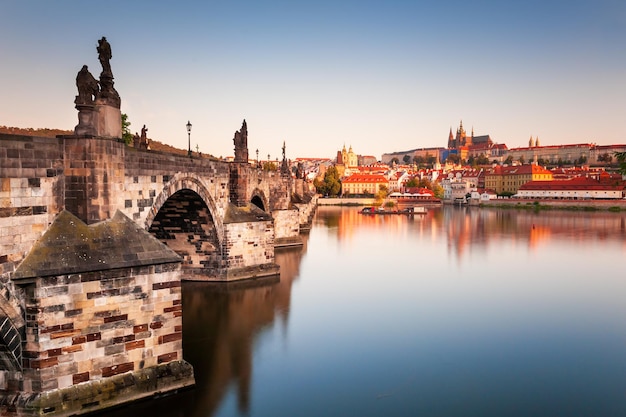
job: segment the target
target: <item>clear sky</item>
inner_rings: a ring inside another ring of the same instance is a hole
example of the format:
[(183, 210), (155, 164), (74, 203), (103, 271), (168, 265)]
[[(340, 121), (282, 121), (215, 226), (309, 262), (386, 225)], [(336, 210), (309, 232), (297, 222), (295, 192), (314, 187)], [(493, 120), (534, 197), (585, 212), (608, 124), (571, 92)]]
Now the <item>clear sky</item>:
[(168, 1), (61, 1), (1, 0), (0, 5), (0, 126), (71, 129), (79, 122), (74, 104), (76, 73), (86, 64), (97, 79), (101, 70), (96, 49), (98, 39), (105, 35), (112, 46), (111, 66), (122, 102), (122, 112), (128, 114), (133, 134), (147, 124), (149, 137), (186, 150), (186, 121), (192, 122), (191, 145), (216, 156), (233, 156), (233, 135), (247, 119), (249, 155), (279, 157), (285, 140), (288, 157), (334, 157), (344, 144), (359, 154), (374, 155), (417, 148), (446, 146), (450, 128), (456, 130), (461, 119), (468, 133), (489, 134), (494, 141), (513, 147), (526, 146), (531, 135), (545, 145), (573, 143), (626, 144), (623, 129), (626, 119), (626, 2), (622, 0), (428, 1), (325, 1), (200, 1), (191, 3)]

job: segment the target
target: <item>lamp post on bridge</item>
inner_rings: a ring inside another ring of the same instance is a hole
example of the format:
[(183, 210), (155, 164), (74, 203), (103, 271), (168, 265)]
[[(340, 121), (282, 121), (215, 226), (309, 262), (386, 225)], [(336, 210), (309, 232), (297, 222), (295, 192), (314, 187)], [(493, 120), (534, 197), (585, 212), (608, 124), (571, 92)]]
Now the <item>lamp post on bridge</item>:
[(259, 165), (259, 150), (257, 147), (256, 152), (256, 164), (258, 168)]
[(186, 126), (188, 134), (188, 156), (191, 157), (192, 153), (190, 145), (190, 134), (192, 126), (192, 125), (189, 120)]

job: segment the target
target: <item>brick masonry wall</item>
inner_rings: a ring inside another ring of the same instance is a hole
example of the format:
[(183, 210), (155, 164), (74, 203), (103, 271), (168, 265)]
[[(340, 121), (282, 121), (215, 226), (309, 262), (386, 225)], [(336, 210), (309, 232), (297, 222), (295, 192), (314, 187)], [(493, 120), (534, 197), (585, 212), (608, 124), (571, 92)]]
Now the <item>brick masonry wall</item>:
[(275, 235), (276, 239), (293, 238), (299, 236), (300, 230), (300, 217), (298, 209), (293, 209), (289, 210), (278, 210), (271, 213), (275, 221)]
[(226, 244), (228, 256), (228, 268), (243, 268), (270, 263), (274, 263), (274, 228), (271, 221), (260, 221), (256, 222), (251, 222), (231, 223), (226, 225)]
[(111, 218), (118, 208), (118, 196), (123, 188), (125, 167), (124, 156), (126, 145), (114, 139), (75, 137), (64, 137), (65, 208), (74, 214), (86, 223), (90, 224)]
[(27, 288), (26, 317), (26, 338), (23, 355), (23, 391), (35, 393), (63, 388), (131, 371), (135, 371), (176, 360), (182, 360), (182, 313), (179, 263), (104, 271), (81, 274), (39, 278)]
[(0, 276), (13, 270), (25, 255), (33, 244), (44, 232), (49, 224), (63, 207), (63, 191), (64, 187), (63, 166), (63, 142), (59, 139), (45, 138), (0, 134)]

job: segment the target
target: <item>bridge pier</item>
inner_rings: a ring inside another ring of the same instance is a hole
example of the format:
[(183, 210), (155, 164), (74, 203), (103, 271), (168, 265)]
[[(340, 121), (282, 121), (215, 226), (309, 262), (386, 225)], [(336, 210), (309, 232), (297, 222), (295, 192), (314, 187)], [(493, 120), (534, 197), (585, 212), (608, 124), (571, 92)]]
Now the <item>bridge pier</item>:
[(181, 389), (194, 384), (193, 368), (182, 357), (182, 312), (180, 259), (175, 253), (119, 212), (110, 220), (89, 226), (65, 210), (57, 218), (13, 274), (13, 280), (21, 295), (26, 327), (21, 333), (22, 359), (13, 372), (2, 372), (0, 396), (0, 411), (4, 414), (19, 416), (67, 416), (88, 413), (154, 395)]

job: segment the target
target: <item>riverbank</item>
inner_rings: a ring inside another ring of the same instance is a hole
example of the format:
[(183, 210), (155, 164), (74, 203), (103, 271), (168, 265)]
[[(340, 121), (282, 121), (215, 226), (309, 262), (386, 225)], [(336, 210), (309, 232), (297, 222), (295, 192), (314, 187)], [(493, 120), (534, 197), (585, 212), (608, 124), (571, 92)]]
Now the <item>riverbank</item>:
[(530, 210), (556, 210), (579, 211), (604, 211), (615, 212), (626, 211), (626, 200), (544, 200), (546, 199), (536, 200), (504, 199), (498, 199), (478, 204), (478, 207), (489, 208), (515, 209)]

